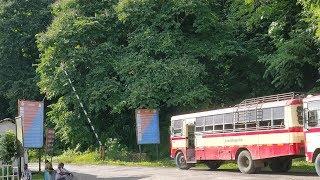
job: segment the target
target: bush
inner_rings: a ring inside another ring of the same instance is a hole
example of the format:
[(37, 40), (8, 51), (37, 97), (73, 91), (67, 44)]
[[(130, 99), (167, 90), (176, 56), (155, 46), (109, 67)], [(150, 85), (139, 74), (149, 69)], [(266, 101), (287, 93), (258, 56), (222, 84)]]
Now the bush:
[(128, 148), (124, 146), (116, 139), (109, 138), (106, 140), (105, 147), (105, 155), (107, 160), (116, 160), (127, 161), (130, 159), (131, 153), (130, 155)]
[(12, 158), (16, 156), (18, 153), (18, 147), (16, 143), (16, 137), (14, 133), (9, 131), (5, 134), (1, 136), (0, 137), (0, 160), (6, 163), (12, 163)]

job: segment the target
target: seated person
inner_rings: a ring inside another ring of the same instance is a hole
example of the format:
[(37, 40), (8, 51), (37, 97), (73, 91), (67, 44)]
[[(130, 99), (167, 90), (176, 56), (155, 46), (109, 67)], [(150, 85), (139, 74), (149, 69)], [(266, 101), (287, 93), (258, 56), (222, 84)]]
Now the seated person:
[(45, 162), (44, 180), (55, 180), (55, 170), (53, 168), (51, 163), (47, 160)]
[(69, 171), (64, 168), (64, 164), (63, 163), (59, 163), (58, 168), (56, 171), (56, 180), (69, 180), (73, 178), (73, 174), (69, 172)]

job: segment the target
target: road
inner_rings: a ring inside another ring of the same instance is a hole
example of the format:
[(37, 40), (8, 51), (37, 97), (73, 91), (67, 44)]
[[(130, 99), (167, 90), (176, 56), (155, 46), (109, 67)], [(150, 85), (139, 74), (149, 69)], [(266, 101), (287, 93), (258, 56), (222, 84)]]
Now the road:
[[(99, 165), (85, 165), (81, 166), (71, 165), (66, 165), (66, 169), (73, 172), (77, 180), (152, 180), (210, 180), (232, 180), (234, 179), (241, 180), (303, 180), (320, 179), (316, 174), (298, 173), (294, 173), (276, 174), (269, 172), (262, 172), (258, 174), (249, 174), (251, 175), (242, 174), (237, 171), (228, 170), (210, 171), (204, 168), (200, 169), (196, 168), (185, 171), (186, 170), (180, 170), (173, 168), (160, 168), (138, 167), (113, 166)], [(36, 170), (36, 164), (33, 164), (31, 169)]]

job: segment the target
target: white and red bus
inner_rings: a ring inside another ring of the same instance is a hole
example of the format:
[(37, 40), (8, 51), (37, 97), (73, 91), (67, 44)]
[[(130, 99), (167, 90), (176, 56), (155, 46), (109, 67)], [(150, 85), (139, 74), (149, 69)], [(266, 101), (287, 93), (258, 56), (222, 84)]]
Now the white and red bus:
[[(235, 107), (182, 115), (174, 116), (171, 119), (171, 157), (175, 159), (177, 167), (181, 169), (188, 169), (197, 163), (205, 163), (210, 169), (214, 170), (220, 167), (223, 162), (232, 160), (237, 162), (239, 170), (243, 173), (254, 173), (259, 171), (262, 167), (269, 166), (272, 171), (281, 172), (287, 172), (291, 167), (292, 163), (292, 159), (305, 156), (305, 139), (303, 127), (303, 118), (301, 114), (302, 110), (303, 100), (300, 94), (292, 93), (281, 94), (250, 99), (245, 100)], [(317, 152), (313, 147), (306, 150), (313, 156)], [(320, 123), (319, 128), (309, 129), (309, 132), (319, 132), (320, 137)], [(309, 111), (313, 112), (309, 114), (309, 124), (310, 118), (314, 112), (309, 105)], [(320, 161), (320, 157), (316, 158)], [(304, 102), (309, 104), (309, 101)], [(316, 137), (310, 137), (311, 139)]]
[(315, 163), (315, 167), (318, 175), (320, 176), (320, 142), (319, 144), (320, 138), (320, 95), (316, 95), (318, 96), (308, 96), (303, 100), (303, 104), (304, 112), (303, 110), (304, 120), (304, 126), (306, 153), (306, 157), (307, 161)]

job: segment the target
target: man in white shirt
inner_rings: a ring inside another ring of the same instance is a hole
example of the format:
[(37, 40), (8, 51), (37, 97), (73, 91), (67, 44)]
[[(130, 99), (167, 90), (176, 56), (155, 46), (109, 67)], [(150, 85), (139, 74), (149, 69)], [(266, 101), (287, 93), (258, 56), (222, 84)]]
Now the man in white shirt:
[(73, 177), (72, 173), (71, 173), (67, 170), (64, 168), (64, 164), (63, 163), (59, 163), (58, 168), (56, 171), (56, 180), (71, 180)]
[(31, 172), (28, 168), (28, 164), (24, 164), (24, 170), (22, 174), (22, 180), (32, 180), (32, 176)]

